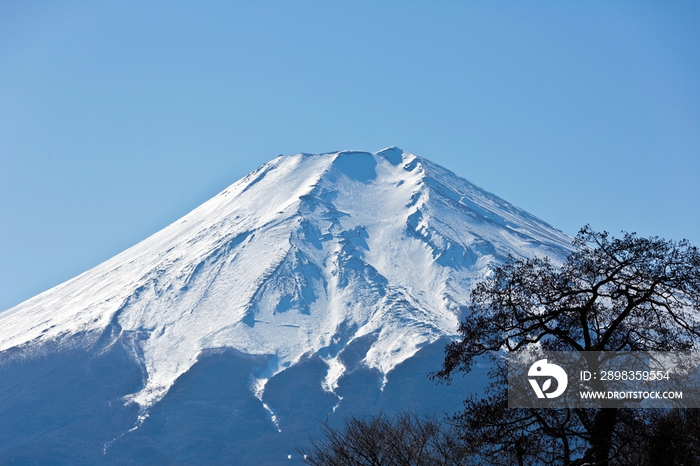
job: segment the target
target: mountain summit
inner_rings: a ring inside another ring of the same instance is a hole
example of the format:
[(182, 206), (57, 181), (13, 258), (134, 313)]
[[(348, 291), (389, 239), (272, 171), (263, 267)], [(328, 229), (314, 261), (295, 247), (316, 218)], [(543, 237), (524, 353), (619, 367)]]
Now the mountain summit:
[(264, 401), (266, 386), (270, 380), (312, 357), (323, 363), (317, 382), (324, 392), (335, 397), (334, 412), (344, 398), (336, 392), (344, 377), (359, 366), (372, 370), (382, 391), (395, 368), (441, 338), (454, 336), (474, 282), (490, 273), (491, 266), (511, 256), (563, 256), (571, 247), (570, 237), (531, 215), (427, 160), (393, 147), (374, 153), (346, 151), (316, 155), (280, 156), (262, 166), (177, 221), (133, 247), (77, 277), (0, 314), (0, 350), (7, 360), (18, 354), (28, 360), (68, 348), (86, 350), (92, 359), (120, 347), (140, 369), (141, 382), (120, 401), (139, 408), (141, 422), (178, 381), (205, 356), (226, 350), (259, 358), (247, 374), (249, 391), (266, 408), (278, 431), (283, 428), (273, 406)]

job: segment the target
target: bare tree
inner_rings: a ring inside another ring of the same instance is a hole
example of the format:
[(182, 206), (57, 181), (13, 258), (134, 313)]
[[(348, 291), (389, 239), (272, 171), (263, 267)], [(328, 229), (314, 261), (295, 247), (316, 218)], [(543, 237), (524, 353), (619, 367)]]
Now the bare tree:
[(433, 417), (421, 417), (414, 413), (402, 412), (391, 418), (384, 414), (363, 418), (349, 417), (341, 428), (333, 428), (324, 422), (323, 429), (324, 438), (319, 441), (313, 441), (309, 450), (301, 453), (305, 455), (305, 463), (316, 466), (454, 466), (466, 464), (465, 451), (458, 435), (454, 434), (449, 426)]
[[(505, 350), (513, 352), (536, 345), (551, 351), (689, 351), (697, 348), (700, 334), (700, 253), (686, 241), (674, 242), (657, 238), (641, 238), (632, 233), (624, 233), (622, 238), (613, 238), (607, 232), (597, 233), (587, 226), (580, 231), (574, 242), (576, 249), (559, 269), (544, 258), (512, 260), (496, 269), (492, 277), (478, 284), (473, 291), (470, 312), (459, 328), (461, 339), (448, 345), (442, 369), (433, 376), (448, 381), (457, 371), (469, 372), (477, 357)], [(472, 452), (482, 463), (499, 464), (641, 464), (639, 446), (650, 422), (644, 411), (612, 408), (598, 409), (508, 409), (504, 369), (496, 364), (488, 398), (466, 400), (464, 412), (454, 418)]]

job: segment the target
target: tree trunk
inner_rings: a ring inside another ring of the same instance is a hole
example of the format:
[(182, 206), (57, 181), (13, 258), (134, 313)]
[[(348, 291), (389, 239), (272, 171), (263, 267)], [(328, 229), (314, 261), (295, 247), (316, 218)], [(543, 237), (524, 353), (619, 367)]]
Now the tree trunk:
[(593, 455), (595, 459), (595, 466), (609, 466), (610, 451), (612, 444), (612, 436), (617, 420), (618, 408), (602, 408), (596, 415), (593, 426), (593, 430), (591, 433), (591, 439)]

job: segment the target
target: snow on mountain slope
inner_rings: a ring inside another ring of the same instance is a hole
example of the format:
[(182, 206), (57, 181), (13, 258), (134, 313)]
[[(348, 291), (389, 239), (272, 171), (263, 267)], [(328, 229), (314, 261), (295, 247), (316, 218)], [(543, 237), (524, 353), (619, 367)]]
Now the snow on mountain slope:
[(511, 255), (561, 257), (570, 247), (571, 238), (514, 206), (429, 161), (394, 147), (375, 153), (345, 151), (318, 155), (280, 156), (251, 173), (171, 225), (124, 252), (73, 279), (0, 314), (0, 351), (19, 346), (29, 352), (40, 351), (45, 342), (74, 342), (74, 335), (84, 335), (83, 344), (105, 349), (121, 338), (144, 369), (144, 388), (126, 398), (146, 409), (160, 400), (178, 377), (189, 370), (203, 350), (227, 347), (252, 355), (274, 355), (265, 371), (254, 375), (251, 386), (260, 400), (267, 380), (310, 354), (319, 354), (329, 367), (323, 386), (332, 393), (345, 369), (338, 356), (351, 341), (368, 336), (373, 340), (363, 362), (385, 375), (425, 345), (455, 332), (474, 281), (489, 274), (489, 266)]

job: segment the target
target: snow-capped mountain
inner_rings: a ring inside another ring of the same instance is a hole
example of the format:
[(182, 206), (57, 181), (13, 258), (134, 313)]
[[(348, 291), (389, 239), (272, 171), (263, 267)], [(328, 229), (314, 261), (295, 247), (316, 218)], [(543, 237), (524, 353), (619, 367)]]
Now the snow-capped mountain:
[(455, 334), (473, 283), (488, 274), (491, 266), (511, 255), (561, 257), (571, 248), (571, 238), (531, 215), (429, 161), (394, 147), (375, 153), (348, 151), (316, 155), (281, 156), (262, 166), (176, 222), (124, 252), (77, 277), (0, 314), (0, 361), (15, 364), (67, 350), (86, 352), (91, 359), (119, 348), (140, 368), (140, 383), (109, 401), (137, 408), (140, 419), (114, 439), (105, 439), (104, 451), (117, 439), (134, 431), (188, 372), (206, 356), (227, 350), (259, 359), (246, 370), (247, 386), (279, 432), (285, 427), (274, 406), (265, 399), (268, 382), (311, 358), (319, 362), (316, 384), (334, 400), (332, 412), (345, 402), (338, 391), (347, 375), (359, 367), (374, 371), (381, 392), (397, 367), (436, 341)]

